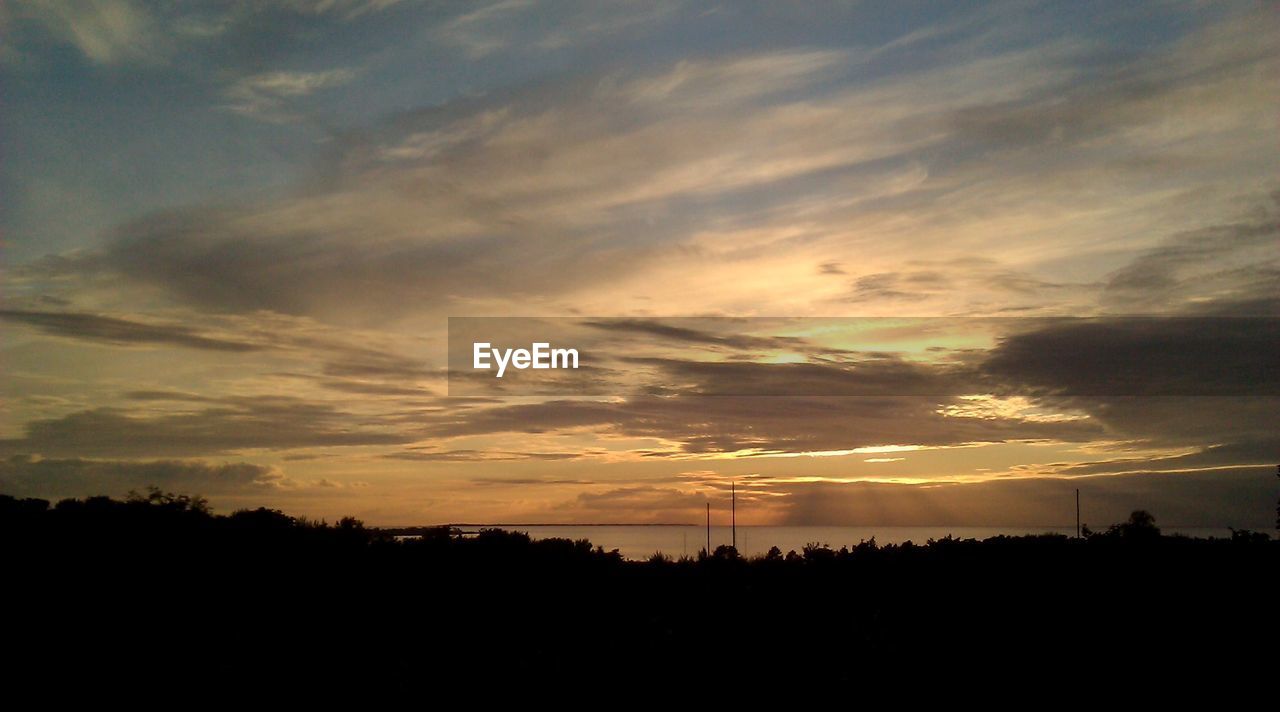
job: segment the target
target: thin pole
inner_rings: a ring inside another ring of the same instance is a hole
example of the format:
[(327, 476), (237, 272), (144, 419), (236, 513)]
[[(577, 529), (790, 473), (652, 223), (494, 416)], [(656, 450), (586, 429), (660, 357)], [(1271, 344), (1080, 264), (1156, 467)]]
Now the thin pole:
[(1075, 490), (1076, 506), (1076, 539), (1080, 538), (1081, 534), (1080, 513), (1080, 492), (1078, 488)]
[(736, 550), (736, 483), (731, 481), (731, 517), (732, 547)]
[(707, 556), (711, 556), (711, 535), (710, 512), (710, 505), (708, 501), (706, 505), (706, 549), (705, 549)]

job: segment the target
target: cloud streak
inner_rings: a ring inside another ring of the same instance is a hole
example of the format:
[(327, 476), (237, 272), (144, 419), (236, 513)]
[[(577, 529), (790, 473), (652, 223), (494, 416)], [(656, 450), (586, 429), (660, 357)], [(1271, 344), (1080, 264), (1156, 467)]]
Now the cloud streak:
[(215, 406), (190, 411), (157, 415), (141, 415), (110, 408), (100, 408), (27, 423), (25, 436), (0, 440), (0, 453), (38, 454), (48, 457), (86, 456), (91, 457), (164, 457), (225, 454), (248, 450), (276, 450), (296, 448), (398, 444), (408, 440), (398, 433), (351, 425), (367, 420), (328, 404), (308, 402), (286, 397), (223, 399)]
[(278, 469), (249, 463), (210, 464), (198, 461), (168, 460), (142, 462), (109, 460), (65, 459), (37, 459), (25, 456), (13, 456), (0, 461), (0, 486), (5, 493), (17, 496), (44, 497), (89, 496), (104, 494), (118, 496), (130, 491), (156, 486), (169, 490), (196, 493), (228, 493), (269, 490), (290, 486), (290, 482)]
[(205, 335), (192, 328), (175, 324), (154, 324), (88, 313), (60, 311), (7, 310), (0, 310), (0, 318), (31, 326), (45, 333), (66, 338), (87, 340), (117, 345), (158, 345), (237, 353), (263, 350), (261, 345), (248, 342)]

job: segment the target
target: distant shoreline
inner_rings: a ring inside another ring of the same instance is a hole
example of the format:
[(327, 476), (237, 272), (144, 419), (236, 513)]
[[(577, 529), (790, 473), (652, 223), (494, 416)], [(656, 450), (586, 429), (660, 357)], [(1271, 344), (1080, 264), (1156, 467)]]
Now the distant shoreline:
[[(1017, 529), (1025, 526), (1029, 529), (1072, 529), (1074, 524), (1050, 525), (1006, 525), (966, 524), (962, 525), (936, 524), (885, 525), (873, 524), (737, 524), (738, 529), (755, 528), (874, 528), (897, 529), (922, 528), (991, 529)], [(491, 528), (512, 527), (691, 527), (706, 528), (705, 523), (449, 523), (441, 524), (394, 526), (374, 526), (369, 528), (381, 530), (424, 529), (447, 527), (487, 527)], [(1226, 527), (1204, 526), (1200, 525), (1181, 527), (1173, 524), (1174, 528), (1197, 529), (1217, 529)], [(730, 528), (731, 524), (713, 524), (711, 528)]]

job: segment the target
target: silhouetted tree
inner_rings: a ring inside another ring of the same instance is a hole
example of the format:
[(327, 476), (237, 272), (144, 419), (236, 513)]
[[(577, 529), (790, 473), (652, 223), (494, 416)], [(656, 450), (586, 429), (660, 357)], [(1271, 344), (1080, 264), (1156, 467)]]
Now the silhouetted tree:
[(139, 505), (144, 504), (180, 511), (190, 511), (205, 514), (212, 513), (207, 500), (199, 495), (192, 496), (175, 494), (166, 492), (155, 486), (149, 486), (145, 495), (132, 490), (127, 495), (126, 501), (131, 504)]
[(719, 545), (714, 551), (712, 558), (726, 560), (738, 560), (740, 557), (736, 548), (729, 545)]
[(1157, 538), (1161, 536), (1160, 529), (1156, 526), (1154, 516), (1145, 510), (1134, 510), (1126, 522), (1114, 525), (1109, 528), (1107, 534), (1111, 536), (1117, 536), (1127, 539), (1137, 539), (1141, 540)]
[(835, 558), (835, 553), (825, 544), (814, 542), (809, 542), (803, 548), (803, 558), (807, 561), (815, 562), (818, 561), (828, 561)]

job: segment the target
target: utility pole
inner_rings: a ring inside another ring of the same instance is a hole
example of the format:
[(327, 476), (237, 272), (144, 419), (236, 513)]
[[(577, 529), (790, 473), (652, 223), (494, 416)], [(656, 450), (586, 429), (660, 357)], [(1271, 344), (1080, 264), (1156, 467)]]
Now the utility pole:
[(1078, 540), (1081, 536), (1080, 511), (1080, 492), (1078, 488), (1075, 490), (1076, 508), (1076, 537)]
[(711, 554), (711, 534), (710, 511), (709, 501), (706, 505), (706, 547), (705, 551), (709, 558)]
[(736, 483), (731, 480), (731, 542), (734, 549), (736, 552)]

